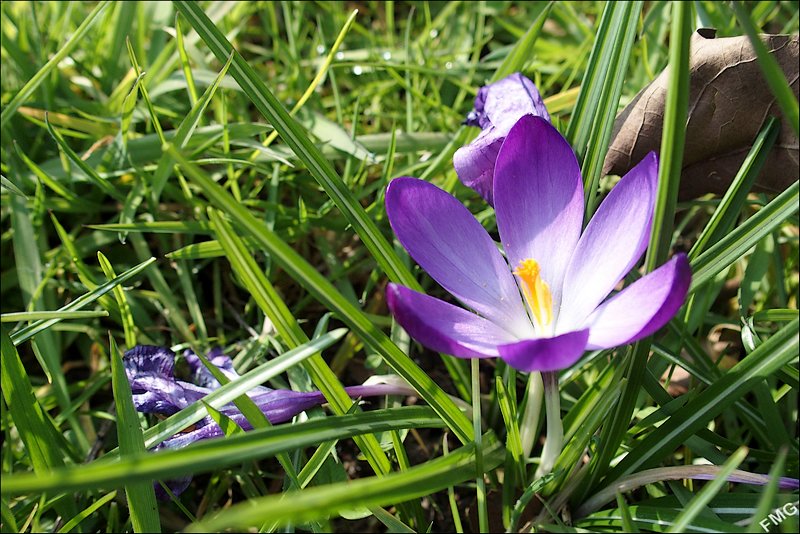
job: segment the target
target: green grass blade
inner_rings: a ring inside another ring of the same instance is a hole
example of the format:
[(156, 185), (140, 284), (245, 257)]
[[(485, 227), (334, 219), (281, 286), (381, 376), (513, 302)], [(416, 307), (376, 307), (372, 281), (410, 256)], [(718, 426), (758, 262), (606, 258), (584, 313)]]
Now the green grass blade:
[(45, 113), (45, 123), (50, 134), (56, 142), (61, 150), (66, 154), (69, 159), (81, 169), (92, 183), (107, 194), (120, 201), (124, 200), (124, 196), (108, 181), (100, 177), (93, 168), (86, 164), (84, 160), (79, 157), (52, 125), (50, 121), (47, 113)]
[(17, 351), (4, 327), (1, 336), (2, 336), (2, 392), (19, 435), (25, 445), (33, 467), (36, 473), (45, 473), (64, 464), (61, 451), (54, 445), (58, 442), (52, 437), (58, 432), (34, 395), (32, 385)]
[[(602, 40), (610, 39), (603, 50), (602, 64), (599, 69), (591, 71), (601, 78), (587, 81), (590, 86), (595, 85), (600, 88), (594, 101), (588, 109), (593, 110), (591, 120), (576, 132), (577, 141), (575, 147), (584, 154), (581, 170), (584, 182), (586, 204), (585, 221), (589, 221), (596, 209), (599, 198), (598, 192), (603, 162), (607, 152), (624, 82), (629, 66), (637, 27), (636, 23), (642, 10), (643, 2), (611, 2), (606, 5), (615, 11), (611, 31)], [(580, 144), (586, 138), (586, 146)]]
[[(786, 461), (787, 453), (787, 449), (782, 449), (779, 453), (775, 462), (770, 470), (768, 483), (764, 487), (755, 513), (752, 518), (765, 518), (772, 510), (774, 506), (774, 501), (778, 491), (779, 484), (779, 479), (783, 472)], [(753, 533), (758, 533), (763, 532), (763, 528), (755, 519), (748, 528), (748, 532)]]
[(17, 312), (5, 313), (0, 316), (0, 322), (4, 323), (9, 322), (31, 321), (55, 319), (61, 320), (76, 319), (83, 319), (105, 317), (109, 315), (107, 311), (102, 310), (100, 311), (45, 311)]
[[(230, 226), (216, 210), (209, 209), (209, 217), (213, 224), (220, 242), (225, 250), (231, 264), (264, 312), (270, 319), (289, 347), (296, 347), (308, 341), (307, 337), (261, 269), (259, 269), (252, 256)], [(306, 361), (306, 367), (313, 380), (331, 404), (335, 412), (342, 414), (347, 412), (352, 403), (343, 386), (318, 353)], [(358, 445), (369, 457), (370, 461), (378, 473), (385, 473), (392, 469), (389, 462), (375, 438), (358, 439)]]
[(110, 501), (116, 498), (118, 492), (115, 490), (94, 501), (91, 505), (77, 514), (64, 524), (58, 531), (60, 533), (66, 533), (71, 531), (87, 518), (93, 516), (96, 512)]
[[(128, 349), (133, 348), (136, 344), (135, 326), (129, 303), (121, 285), (116, 285), (112, 291), (118, 305), (124, 332), (126, 346)], [(101, 267), (106, 277), (112, 280), (117, 277), (111, 264), (102, 252), (98, 251), (97, 256)]]
[[(119, 443), (120, 456), (124, 460), (128, 457), (134, 457), (145, 453), (145, 447), (137, 413), (134, 406), (130, 387), (118, 347), (110, 335), (110, 351), (112, 382), (117, 418), (117, 432)], [(131, 522), (133, 526), (134, 532), (161, 532), (160, 520), (152, 481), (147, 480), (136, 482), (129, 482), (125, 484), (125, 489)]]
[(104, 0), (98, 4), (79, 26), (71, 36), (67, 42), (63, 44), (53, 56), (20, 90), (3, 108), (0, 114), (0, 127), (3, 127), (24, 101), (33, 94), (33, 93), (41, 83), (73, 49), (77, 45), (83, 42), (84, 37), (96, 19), (104, 10), (108, 4), (108, 0)]
[[(318, 519), (359, 506), (379, 506), (418, 498), (436, 492), (474, 477), (475, 473), (475, 444), (468, 444), (457, 451), (402, 472), (380, 477), (363, 478), (345, 483), (309, 489), (293, 494), (291, 499), (285, 499), (281, 496), (270, 496), (253, 500), (245, 505), (233, 507), (211, 518), (192, 525), (191, 532), (215, 531), (227, 528), (242, 528), (267, 522), (275, 522), (279, 524), (296, 523)], [(504, 450), (495, 439), (484, 448), (485, 469), (493, 469), (502, 463)]]
[(442, 422), (429, 407), (415, 406), (386, 410), (382, 410), (310, 420), (302, 423), (280, 425), (251, 431), (225, 439), (209, 440), (178, 449), (160, 451), (156, 453), (141, 453), (111, 462), (104, 459), (87, 464), (47, 472), (42, 475), (27, 473), (5, 477), (0, 490), (3, 495), (18, 495), (52, 490), (67, 491), (115, 487), (132, 482), (174, 478), (179, 476), (208, 472), (254, 460), (272, 457), (281, 452), (290, 452), (330, 440), (349, 438), (361, 434), (412, 428), (441, 428)]

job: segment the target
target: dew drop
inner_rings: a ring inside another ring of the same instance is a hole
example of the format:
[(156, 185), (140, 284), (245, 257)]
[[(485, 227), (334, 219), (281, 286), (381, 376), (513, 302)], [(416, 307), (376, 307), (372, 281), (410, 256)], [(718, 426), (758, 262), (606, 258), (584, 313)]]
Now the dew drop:
[(438, 33), (439, 33), (437, 29), (431, 29), (429, 34), (431, 39), (436, 39), (434, 38), (438, 37)]
[(384, 53), (383, 51), (382, 58), (383, 60), (388, 61), (392, 58), (392, 56), (391, 52), (387, 51), (385, 51)]
[(344, 53), (340, 51), (335, 54), (335, 58), (338, 60), (341, 60), (345, 58)]
[(353, 74), (357, 76), (361, 75), (363, 72), (363, 71), (362, 67), (357, 65), (358, 66), (354, 66), (352, 70)]
[(318, 54), (319, 55), (323, 55), (326, 51), (326, 50), (325, 46), (320, 44), (321, 45), (317, 45), (316, 50)]

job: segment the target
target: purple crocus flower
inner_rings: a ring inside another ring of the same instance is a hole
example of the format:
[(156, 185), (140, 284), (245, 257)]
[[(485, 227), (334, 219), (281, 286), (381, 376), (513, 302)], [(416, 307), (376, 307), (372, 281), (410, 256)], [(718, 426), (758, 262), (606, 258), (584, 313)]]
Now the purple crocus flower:
[(648, 244), (657, 184), (657, 157), (652, 152), (616, 184), (582, 233), (584, 211), (582, 182), (577, 159), (566, 141), (547, 120), (529, 115), (521, 118), (508, 134), (498, 156), (493, 185), (498, 232), (505, 252), (505, 259), (485, 229), (458, 200), (430, 183), (407, 177), (392, 180), (386, 192), (386, 209), (394, 232), (418, 265), (471, 311), (392, 283), (387, 288), (387, 303), (398, 322), (412, 337), (433, 350), (464, 358), (500, 357), (521, 371), (554, 371), (572, 366), (587, 349), (606, 349), (634, 341), (655, 333), (677, 312), (687, 293), (691, 275), (686, 255), (680, 254), (610, 298), (605, 299), (639, 260)]
[[(190, 350), (184, 351), (184, 357), (190, 368), (191, 382), (176, 379), (174, 375), (175, 354), (167, 348), (158, 346), (138, 345), (125, 353), (123, 361), (137, 411), (165, 416), (171, 415), (201, 399), (221, 386), (196, 355)], [(246, 393), (273, 424), (285, 422), (300, 413), (327, 401), (320, 391), (302, 392), (258, 386)], [(224, 432), (211, 417), (207, 416), (190, 428), (169, 438), (156, 446), (156, 450), (164, 448), (180, 448), (200, 440), (222, 436)], [(377, 384), (344, 388), (352, 398), (400, 394), (404, 395), (413, 394), (412, 388), (396, 385)], [(230, 358), (217, 348), (208, 353), (207, 359), (232, 381), (239, 377)], [(252, 426), (234, 404), (230, 403), (221, 408), (221, 412), (245, 430), (251, 430)], [(166, 481), (172, 492), (177, 495), (187, 488), (192, 476)], [(160, 499), (169, 497), (157, 483), (156, 492)]]
[(474, 102), (474, 109), (468, 115), (464, 124), (479, 127), (483, 130), (472, 143), (458, 149), (454, 154), (453, 163), (458, 176), (463, 183), (478, 192), (488, 203), (493, 205), (492, 183), (496, 160), (501, 146), (509, 131), (519, 118), (528, 114), (541, 117), (549, 121), (549, 115), (538, 90), (532, 81), (519, 73), (514, 73), (496, 82), (480, 88)]

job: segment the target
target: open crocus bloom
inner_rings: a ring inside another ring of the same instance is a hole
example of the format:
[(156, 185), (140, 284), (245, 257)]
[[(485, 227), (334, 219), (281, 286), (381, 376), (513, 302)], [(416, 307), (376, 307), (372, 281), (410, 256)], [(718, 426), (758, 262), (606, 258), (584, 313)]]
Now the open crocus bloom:
[[(140, 412), (166, 416), (174, 414), (219, 388), (220, 384), (192, 351), (185, 351), (184, 357), (190, 369), (191, 382), (179, 380), (174, 376), (175, 354), (168, 348), (158, 346), (138, 345), (124, 354), (123, 362), (131, 389), (135, 408)], [(246, 393), (273, 424), (284, 422), (304, 411), (326, 402), (320, 391), (302, 392), (258, 386)], [(211, 417), (207, 416), (189, 429), (173, 436), (157, 445), (155, 449), (183, 447), (199, 440), (222, 436), (224, 432)], [(344, 388), (352, 398), (400, 394), (410, 394), (413, 390), (405, 386), (386, 384), (376, 384)], [(213, 349), (206, 358), (232, 381), (240, 377), (234, 369), (232, 360), (219, 349)], [(251, 430), (252, 426), (234, 404), (230, 402), (219, 410), (244, 430)], [(191, 475), (166, 482), (176, 496), (187, 488), (191, 480)], [(156, 484), (156, 493), (160, 499), (168, 498), (160, 485)]]
[(518, 119), (527, 114), (543, 117), (549, 122), (550, 118), (539, 92), (534, 83), (520, 73), (514, 73), (496, 82), (480, 88), (474, 102), (474, 109), (469, 114), (464, 124), (479, 127), (483, 130), (473, 142), (456, 150), (453, 159), (454, 167), (461, 181), (467, 186), (477, 191), (489, 204), (493, 204), (492, 184), (496, 158), (506, 136)]
[(436, 281), (472, 311), (391, 283), (386, 291), (389, 308), (399, 323), (412, 337), (433, 350), (465, 358), (499, 357), (521, 371), (553, 371), (573, 365), (587, 349), (602, 349), (622, 345), (650, 335), (662, 327), (679, 310), (688, 290), (691, 275), (686, 257), (682, 253), (607, 300), (607, 296), (640, 259), (648, 243), (657, 186), (657, 157), (652, 153), (621, 179), (603, 202), (583, 232), (583, 188), (578, 163), (568, 143), (547, 120), (527, 114), (512, 127), (497, 157), (493, 188), (498, 229), (506, 259), (483, 227), (458, 200), (432, 184), (413, 178), (393, 179), (386, 192), (386, 207), (393, 230), (407, 251)]

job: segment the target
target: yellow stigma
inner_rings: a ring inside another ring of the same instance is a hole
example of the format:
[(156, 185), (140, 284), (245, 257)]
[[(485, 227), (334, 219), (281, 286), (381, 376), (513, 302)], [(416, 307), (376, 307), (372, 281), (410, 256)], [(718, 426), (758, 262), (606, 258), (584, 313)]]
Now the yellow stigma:
[(537, 326), (542, 327), (549, 325), (552, 320), (552, 297), (548, 286), (542, 279), (540, 275), (540, 268), (538, 262), (532, 259), (526, 259), (521, 261), (516, 269), (513, 273), (520, 278), (524, 296), (529, 307), (532, 313)]

